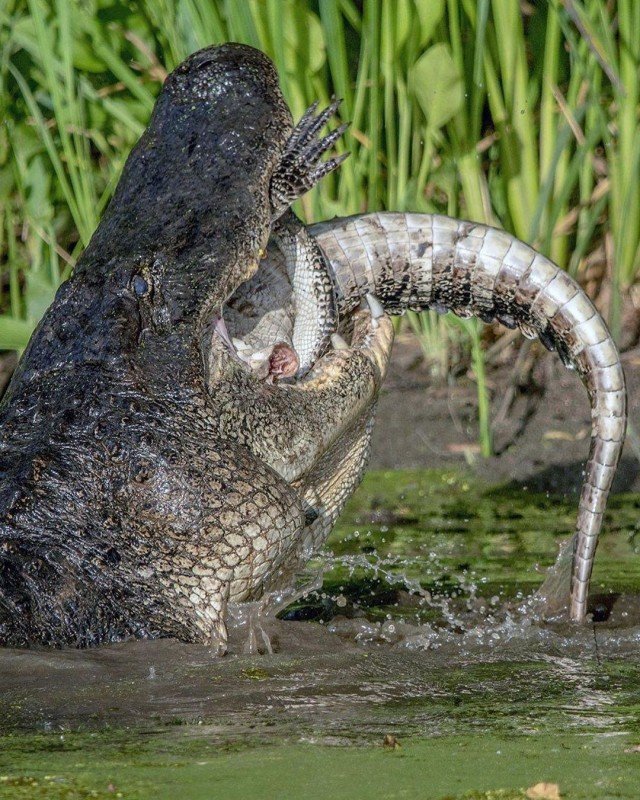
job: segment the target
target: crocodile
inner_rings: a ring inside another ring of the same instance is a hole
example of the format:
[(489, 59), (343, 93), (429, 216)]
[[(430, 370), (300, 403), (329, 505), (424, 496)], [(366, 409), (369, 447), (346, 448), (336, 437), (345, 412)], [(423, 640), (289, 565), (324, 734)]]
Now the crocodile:
[[(315, 135), (326, 119), (312, 109), (295, 129), (271, 60), (254, 48), (231, 44), (200, 50), (172, 71), (158, 96), (148, 128), (130, 154), (110, 204), (70, 279), (63, 284), (29, 342), (0, 406), (0, 643), (9, 646), (88, 646), (135, 637), (173, 636), (226, 651), (226, 604), (256, 597), (279, 585), (288, 564), (296, 561), (305, 527), (319, 524), (318, 504), (333, 518), (331, 509), (352, 486), (340, 479), (343, 463), (359, 450), (353, 421), (368, 415), (384, 375), (392, 338), (392, 325), (376, 306), (355, 311), (351, 347), (331, 349), (319, 360), (312, 356), (327, 334), (307, 312), (301, 330), (310, 363), (294, 385), (261, 380), (231, 349), (219, 308), (257, 270), (262, 254), (292, 202), (341, 161), (319, 159), (336, 136), (320, 141)], [(328, 280), (308, 241), (307, 280)]]

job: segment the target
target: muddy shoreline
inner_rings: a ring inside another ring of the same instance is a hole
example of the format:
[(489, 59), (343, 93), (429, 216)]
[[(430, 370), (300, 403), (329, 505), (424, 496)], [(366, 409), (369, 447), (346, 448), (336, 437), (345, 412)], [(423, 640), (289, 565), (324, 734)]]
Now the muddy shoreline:
[[(476, 383), (467, 373), (445, 383), (436, 381), (430, 376), (416, 338), (405, 334), (396, 338), (389, 373), (381, 394), (373, 439), (370, 469), (470, 467), (480, 478), (498, 483), (511, 482), (534, 491), (573, 495), (579, 492), (589, 448), (590, 412), (587, 394), (577, 375), (567, 370), (554, 353), (531, 352), (533, 365), (525, 385), (514, 369), (523, 340), (519, 338), (503, 352), (500, 365), (489, 368), (488, 375), (492, 397), (491, 406), (496, 456), (484, 460), (478, 451)], [(640, 492), (640, 450), (633, 446), (640, 429), (640, 347), (621, 354), (628, 388), (630, 426), (621, 461), (612, 492)]]

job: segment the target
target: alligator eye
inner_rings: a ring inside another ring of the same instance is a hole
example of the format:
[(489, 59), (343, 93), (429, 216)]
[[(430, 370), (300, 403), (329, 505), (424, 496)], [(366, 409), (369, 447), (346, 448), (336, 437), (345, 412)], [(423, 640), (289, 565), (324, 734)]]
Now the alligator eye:
[(143, 297), (149, 293), (149, 285), (146, 279), (140, 275), (135, 275), (132, 280), (132, 287), (134, 294), (138, 297)]

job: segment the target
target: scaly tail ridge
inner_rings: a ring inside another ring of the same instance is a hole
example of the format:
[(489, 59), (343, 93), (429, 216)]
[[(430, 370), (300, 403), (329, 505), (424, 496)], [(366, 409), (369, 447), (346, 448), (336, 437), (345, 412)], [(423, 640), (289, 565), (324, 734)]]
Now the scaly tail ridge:
[(477, 317), (487, 322), (495, 319), (510, 328), (518, 327), (527, 338), (538, 337), (547, 348), (557, 350), (564, 364), (577, 370), (587, 389), (591, 405), (592, 435), (585, 480), (580, 497), (573, 556), (570, 618), (578, 622), (585, 618), (589, 585), (597, 541), (608, 496), (623, 445), (626, 426), (626, 396), (625, 381), (617, 350), (604, 322), (590, 300), (574, 280), (544, 256), (506, 232), (480, 224), (428, 214), (376, 213), (324, 222), (309, 229), (327, 257), (337, 281), (340, 312), (349, 313), (368, 292), (374, 292), (390, 315), (423, 310), (451, 311), (461, 317)]

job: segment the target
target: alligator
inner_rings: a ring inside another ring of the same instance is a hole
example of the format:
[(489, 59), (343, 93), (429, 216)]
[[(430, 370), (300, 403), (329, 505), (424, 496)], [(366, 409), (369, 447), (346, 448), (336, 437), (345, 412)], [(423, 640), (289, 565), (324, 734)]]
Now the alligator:
[(591, 562), (606, 498), (624, 436), (625, 386), (615, 346), (591, 303), (566, 274), (508, 234), (476, 224), (425, 215), (371, 214), (303, 228), (288, 207), (341, 159), (319, 160), (343, 128), (320, 141), (316, 136), (336, 106), (317, 116), (314, 105), (295, 129), (271, 63), (262, 53), (242, 45), (225, 45), (196, 52), (169, 76), (157, 101), (149, 127), (129, 157), (113, 199), (70, 280), (65, 283), (31, 339), (0, 408), (0, 644), (89, 646), (131, 637), (173, 636), (225, 650), (227, 605), (277, 593), (325, 538), (365, 469), (377, 397), (388, 363), (394, 332), (387, 314), (430, 308), (500, 321), (537, 337), (579, 370), (591, 397), (594, 425), (590, 459), (580, 507), (572, 591), (572, 617), (583, 619)]
[[(259, 51), (240, 45), (228, 45), (196, 52), (169, 76), (158, 98), (148, 128), (128, 158), (114, 196), (78, 265), (35, 331), (6, 392), (0, 411), (0, 644), (88, 646), (133, 637), (172, 636), (226, 650), (226, 604), (259, 595), (277, 583), (282, 568), (296, 552), (301, 531), (317, 517), (304, 498), (304, 483), (291, 483), (318, 468), (326, 485), (339, 481), (340, 463), (330, 459), (348, 438), (353, 415), (366, 414), (383, 378), (392, 336), (391, 321), (365, 309), (356, 312), (352, 348), (332, 350), (313, 362), (313, 350), (326, 334), (315, 319), (307, 320), (300, 341), (308, 344), (312, 368), (291, 387), (263, 381), (229, 348), (219, 309), (232, 292), (258, 269), (260, 258), (291, 202), (340, 162), (319, 160), (331, 142), (314, 137), (324, 118), (309, 113), (295, 129), (272, 63)], [(327, 276), (307, 242), (307, 278), (320, 280), (319, 303), (331, 292), (321, 287)], [(255, 453), (267, 449), (280, 474)], [(285, 434), (284, 419), (298, 420), (294, 435)], [(312, 494), (322, 501), (320, 482)]]

